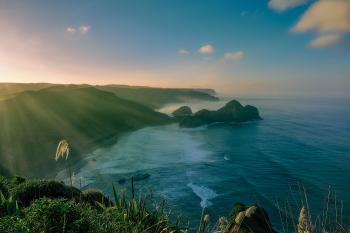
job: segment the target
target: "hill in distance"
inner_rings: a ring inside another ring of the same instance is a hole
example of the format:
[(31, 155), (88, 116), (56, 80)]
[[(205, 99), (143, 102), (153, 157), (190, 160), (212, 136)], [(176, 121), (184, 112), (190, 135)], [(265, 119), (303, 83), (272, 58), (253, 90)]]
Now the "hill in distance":
[(11, 98), (20, 93), (27, 91), (34, 91), (39, 90), (50, 87), (55, 85), (56, 84), (42, 83), (0, 83), (0, 101), (3, 100)]
[(191, 100), (217, 101), (218, 99), (214, 90), (210, 89), (197, 89), (175, 88), (163, 88), (143, 87), (120, 85), (107, 85), (105, 86), (96, 86), (96, 88), (113, 93), (119, 97), (140, 103), (144, 105), (153, 109), (160, 108), (169, 103), (179, 103)]
[[(178, 103), (190, 100), (198, 100), (217, 101), (218, 99), (214, 90), (210, 89), (197, 89), (175, 88), (165, 88), (149, 87), (139, 86), (117, 85), (106, 85), (104, 86), (92, 86), (100, 90), (110, 92), (121, 98), (139, 103), (151, 108), (154, 109), (160, 108), (169, 103)], [(30, 83), (26, 84), (20, 83), (0, 83), (0, 101), (11, 98), (25, 91), (36, 91), (55, 86), (66, 86), (64, 87), (72, 86), (87, 87), (91, 86), (87, 84), (81, 85), (67, 85), (44, 83)]]

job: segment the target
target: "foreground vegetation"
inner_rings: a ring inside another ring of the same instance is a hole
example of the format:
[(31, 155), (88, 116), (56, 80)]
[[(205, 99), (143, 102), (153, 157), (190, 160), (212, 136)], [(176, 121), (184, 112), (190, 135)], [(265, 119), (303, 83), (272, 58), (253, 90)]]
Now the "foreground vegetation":
[[(217, 221), (212, 221), (209, 215), (203, 212), (197, 229), (190, 229), (178, 219), (172, 220), (166, 210), (164, 201), (155, 202), (151, 196), (141, 196), (138, 200), (124, 190), (118, 190), (112, 185), (113, 201), (97, 190), (91, 189), (81, 190), (58, 181), (50, 180), (30, 180), (20, 177), (6, 177), (0, 176), (0, 232), (13, 233), (185, 233), (189, 232), (206, 233), (275, 233), (265, 210), (257, 205), (247, 206), (237, 203), (228, 217), (222, 217)], [(350, 231), (338, 222), (332, 225), (326, 222), (321, 223), (322, 219), (312, 219), (308, 210), (303, 206), (296, 221), (291, 220), (292, 228), (283, 228), (281, 232), (312, 233), (346, 233)]]
[(0, 206), (0, 232), (17, 233), (32, 232), (36, 233), (65, 232), (90, 233), (137, 232), (151, 233), (162, 232), (186, 232), (186, 228), (180, 228), (179, 222), (171, 223), (162, 203), (154, 208), (149, 208), (148, 203), (145, 198), (135, 199), (127, 199), (126, 192), (118, 192), (115, 190), (114, 202), (110, 201), (105, 195), (98, 191), (90, 189), (83, 191), (57, 181), (49, 180), (27, 180), (19, 177), (15, 177), (8, 179), (1, 177), (0, 188), (1, 195)]
[[(150, 196), (145, 196), (135, 199), (133, 190), (131, 196), (124, 191), (119, 191), (113, 186), (114, 201), (112, 201), (98, 190), (90, 189), (82, 191), (72, 186), (66, 185), (62, 182), (51, 180), (28, 180), (24, 178), (15, 176), (10, 178), (0, 177), (0, 232), (17, 233), (31, 232), (36, 233), (56, 233), (60, 232), (83, 233), (164, 233), (183, 233), (192, 231), (187, 226), (182, 224), (180, 220), (171, 221), (169, 215), (165, 208), (165, 201), (154, 202)], [(257, 206), (248, 207), (241, 204), (236, 204), (228, 222), (227, 218), (221, 218), (216, 225), (211, 225), (209, 216), (203, 211), (201, 219), (198, 226), (197, 233), (208, 233), (213, 231), (217, 233), (236, 232), (262, 232), (274, 233), (266, 212), (261, 208)]]

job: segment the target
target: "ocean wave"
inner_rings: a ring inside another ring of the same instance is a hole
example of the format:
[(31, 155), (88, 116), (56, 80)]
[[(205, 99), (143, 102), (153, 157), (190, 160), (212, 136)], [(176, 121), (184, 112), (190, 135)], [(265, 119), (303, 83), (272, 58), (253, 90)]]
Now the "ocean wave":
[(203, 209), (204, 208), (208, 207), (213, 204), (209, 201), (217, 197), (218, 195), (215, 191), (207, 187), (203, 186), (196, 185), (191, 182), (192, 183), (187, 184), (187, 186), (191, 188), (194, 194), (196, 194), (201, 200), (200, 205)]

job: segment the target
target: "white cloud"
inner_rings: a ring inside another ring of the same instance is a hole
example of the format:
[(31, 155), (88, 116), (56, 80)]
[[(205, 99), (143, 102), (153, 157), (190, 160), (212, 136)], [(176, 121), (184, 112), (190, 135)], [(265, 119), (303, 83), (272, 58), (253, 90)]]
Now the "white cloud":
[(327, 34), (325, 35), (321, 35), (310, 42), (310, 47), (314, 48), (318, 48), (325, 47), (337, 44), (342, 41), (342, 38), (340, 34)]
[(242, 51), (237, 51), (233, 52), (228, 52), (224, 54), (224, 58), (228, 60), (240, 60), (244, 58), (245, 57), (245, 53)]
[(73, 34), (76, 33), (77, 29), (76, 31), (76, 28), (72, 27), (69, 27), (65, 30), (68, 32)]
[(270, 0), (268, 4), (270, 8), (276, 11), (281, 12), (294, 7), (305, 4), (308, 0)]
[(323, 47), (336, 44), (340, 42), (342, 38), (346, 33), (350, 32), (350, 0), (320, 0), (311, 5), (310, 7), (292, 29), (293, 32), (301, 32), (314, 31), (318, 34), (317, 38), (313, 40), (310, 44), (311, 47)]
[(185, 49), (184, 49), (180, 49), (178, 52), (178, 54), (183, 55), (187, 55), (191, 53), (187, 50)]
[(210, 44), (206, 44), (208, 45), (205, 45), (199, 48), (198, 52), (204, 54), (211, 54), (215, 51), (214, 47)]
[(68, 33), (73, 34), (77, 33), (78, 32), (83, 35), (87, 34), (91, 29), (91, 26), (87, 25), (82, 25), (78, 28), (74, 27), (67, 27), (66, 30)]
[(91, 30), (91, 26), (89, 25), (83, 25), (79, 27), (79, 32), (80, 30), (81, 34), (86, 34)]

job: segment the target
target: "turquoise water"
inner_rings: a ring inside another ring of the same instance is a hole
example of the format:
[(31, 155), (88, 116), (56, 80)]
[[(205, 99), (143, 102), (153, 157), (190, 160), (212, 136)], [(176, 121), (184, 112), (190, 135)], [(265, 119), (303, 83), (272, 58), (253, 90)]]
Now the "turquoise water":
[[(144, 128), (124, 136), (117, 144), (105, 149), (96, 150), (88, 159), (77, 175), (84, 177), (84, 185), (99, 188), (110, 195), (112, 182), (117, 183), (117, 186), (129, 188), (129, 183), (120, 185), (116, 182), (120, 179), (141, 173), (146, 173), (151, 175), (148, 179), (135, 183), (138, 190), (154, 191), (154, 195), (165, 197), (175, 214), (181, 212), (183, 219), (189, 219), (191, 227), (196, 225), (202, 208), (206, 207), (212, 218), (229, 214), (234, 203), (241, 202), (248, 204), (259, 203), (267, 210), (274, 225), (281, 230), (281, 224), (276, 199), (282, 207), (287, 201), (292, 206), (299, 206), (304, 194), (303, 186), (306, 190), (308, 202), (313, 213), (321, 213), (329, 187), (337, 193), (331, 195), (331, 202), (343, 200), (342, 214), (350, 216), (350, 100), (338, 99), (241, 99), (242, 104), (251, 104), (259, 108), (263, 121), (240, 124), (215, 124), (194, 129), (180, 129), (176, 124), (165, 126)], [(204, 102), (187, 104), (196, 109), (204, 108), (216, 109), (222, 106), (225, 101), (212, 103)], [(168, 113), (180, 105), (173, 104), (159, 110)]]

